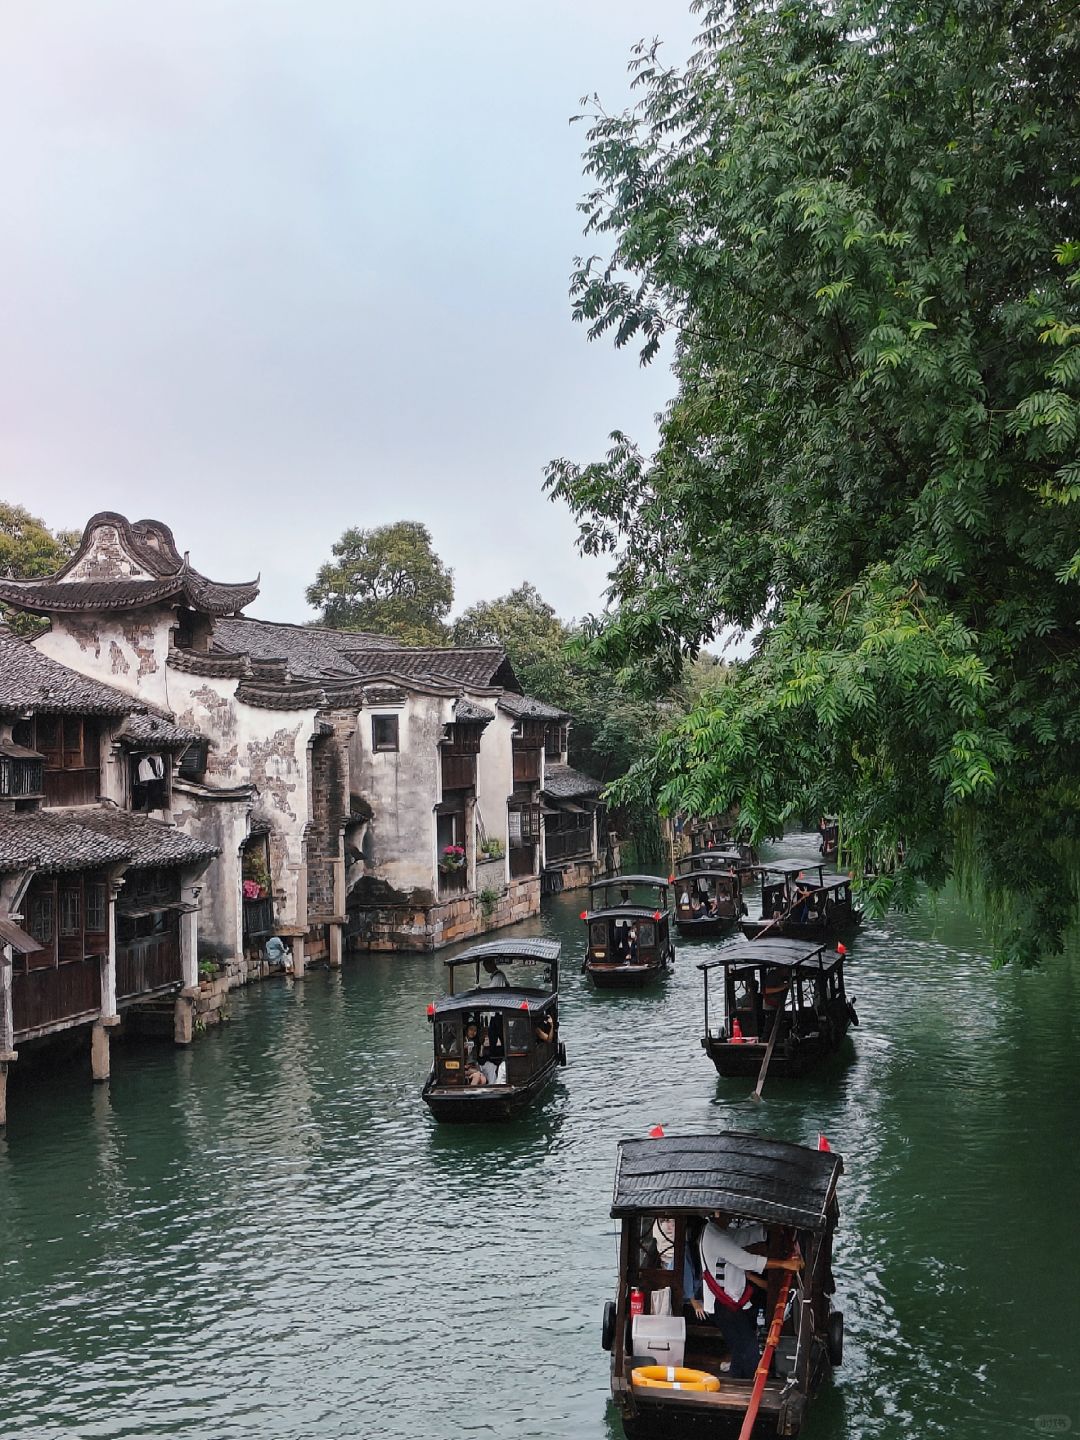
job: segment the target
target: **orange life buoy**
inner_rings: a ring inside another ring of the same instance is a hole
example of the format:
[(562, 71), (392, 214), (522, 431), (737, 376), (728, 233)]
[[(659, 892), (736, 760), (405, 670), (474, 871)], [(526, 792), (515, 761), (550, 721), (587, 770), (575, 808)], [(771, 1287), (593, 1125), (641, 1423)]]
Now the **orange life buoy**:
[(681, 1367), (653, 1365), (633, 1369), (631, 1376), (632, 1383), (643, 1388), (656, 1388), (715, 1393), (721, 1389), (719, 1378), (707, 1372)]

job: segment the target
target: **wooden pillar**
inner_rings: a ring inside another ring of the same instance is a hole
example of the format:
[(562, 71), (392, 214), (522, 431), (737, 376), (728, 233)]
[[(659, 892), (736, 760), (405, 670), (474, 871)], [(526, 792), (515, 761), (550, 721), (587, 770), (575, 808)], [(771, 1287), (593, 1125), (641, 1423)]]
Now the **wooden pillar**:
[(305, 971), (305, 936), (297, 935), (291, 940), (292, 956), (292, 973), (295, 978), (303, 978)]
[(106, 889), (108, 898), (107, 917), (107, 945), (105, 954), (101, 958), (101, 1018), (113, 1021), (117, 1015), (116, 988), (116, 901), (123, 883), (121, 872), (113, 870), (110, 874)]
[[(344, 840), (343, 835), (339, 836), (338, 846), (339, 852), (333, 863), (333, 913), (339, 916), (344, 915), (346, 898), (345, 878)], [(344, 928), (342, 924), (331, 922), (328, 928), (329, 964), (331, 969), (340, 968), (342, 964)]]
[(108, 1081), (110, 1073), (110, 1045), (108, 1029), (103, 1023), (99, 1022), (93, 1025), (91, 1033), (91, 1064), (93, 1081), (97, 1083)]
[(12, 1001), (12, 992), (13, 954), (11, 946), (0, 946), (0, 1057), (4, 1057), (13, 1051), (14, 1041)]
[(7, 1122), (7, 1095), (8, 1061), (0, 1061), (0, 1130), (5, 1129)]
[(198, 989), (198, 974), (198, 902), (204, 886), (189, 875), (182, 875), (180, 895), (183, 904), (192, 908), (181, 913), (179, 938), (183, 989), (188, 990)]
[(185, 988), (176, 998), (174, 1009), (174, 1043), (183, 1046), (191, 1044), (194, 1034), (195, 1000), (198, 991)]

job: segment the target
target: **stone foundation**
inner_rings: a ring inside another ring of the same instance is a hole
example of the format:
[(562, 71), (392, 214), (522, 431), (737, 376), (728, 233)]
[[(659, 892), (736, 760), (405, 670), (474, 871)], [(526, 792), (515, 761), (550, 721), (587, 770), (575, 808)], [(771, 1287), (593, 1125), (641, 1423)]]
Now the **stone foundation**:
[(357, 951), (430, 951), (511, 925), (537, 914), (540, 907), (540, 877), (510, 881), (489, 911), (476, 894), (463, 895), (425, 908), (391, 907), (364, 910), (364, 918), (369, 923), (365, 935), (350, 937), (350, 949)]
[(599, 861), (589, 859), (575, 862), (562, 867), (558, 867), (558, 872), (562, 878), (561, 890), (571, 890), (585, 887), (606, 873), (603, 864)]

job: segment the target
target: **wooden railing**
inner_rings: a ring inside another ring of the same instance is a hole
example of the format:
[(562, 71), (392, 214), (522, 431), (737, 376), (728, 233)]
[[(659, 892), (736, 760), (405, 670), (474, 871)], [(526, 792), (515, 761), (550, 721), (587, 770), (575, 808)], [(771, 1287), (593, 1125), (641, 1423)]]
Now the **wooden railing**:
[(95, 803), (99, 799), (100, 783), (100, 769), (94, 768), (55, 770), (46, 770), (44, 778), (45, 805), (50, 806), (77, 806)]
[(545, 838), (545, 855), (547, 863), (592, 856), (592, 830), (583, 828), (559, 832), (548, 831)]
[(15, 974), (11, 978), (13, 1025), (15, 1038), (79, 1017), (89, 1017), (101, 1012), (101, 960), (97, 956)]
[(182, 984), (183, 977), (179, 938), (176, 934), (142, 937), (116, 947), (116, 994), (118, 1003), (157, 991)]
[(44, 777), (43, 762), (38, 760), (0, 756), (0, 797), (13, 799), (38, 797), (44, 794)]
[(513, 779), (515, 783), (526, 782), (538, 782), (541, 777), (541, 756), (543, 752), (538, 749), (520, 749), (515, 747), (513, 751)]
[(474, 788), (476, 781), (476, 755), (467, 755), (449, 754), (444, 751), (442, 755), (442, 783), (444, 792), (452, 790)]

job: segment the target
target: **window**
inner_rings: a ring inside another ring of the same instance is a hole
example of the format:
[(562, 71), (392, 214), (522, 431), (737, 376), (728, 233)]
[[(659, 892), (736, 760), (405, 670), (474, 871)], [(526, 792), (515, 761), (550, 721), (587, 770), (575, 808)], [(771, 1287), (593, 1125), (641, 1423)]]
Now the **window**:
[(194, 742), (183, 751), (178, 762), (178, 773), (183, 778), (202, 782), (207, 764), (208, 741), (203, 739)]
[(397, 752), (399, 748), (398, 727), (398, 715), (372, 715), (372, 749), (376, 752)]
[(457, 1022), (439, 1022), (436, 1026), (436, 1043), (437, 1051), (440, 1057), (458, 1056), (460, 1052), (459, 1033)]
[(509, 837), (511, 846), (534, 844), (539, 840), (540, 824), (540, 814), (538, 806), (519, 809), (510, 809), (508, 817), (509, 821)]
[(643, 921), (638, 925), (638, 943), (640, 948), (650, 949), (654, 947), (656, 943), (655, 925), (651, 922)]
[(66, 937), (81, 935), (81, 886), (77, 888), (67, 888), (60, 891), (60, 934)]
[(589, 927), (589, 942), (591, 947), (598, 949), (605, 949), (607, 944), (607, 926), (605, 921), (592, 921)]
[(99, 934), (106, 933), (108, 926), (108, 905), (105, 883), (92, 881), (87, 883), (86, 894), (86, 929), (88, 933)]
[(49, 945), (54, 938), (55, 919), (54, 898), (52, 894), (37, 894), (31, 899), (29, 926), (31, 935), (43, 945)]

